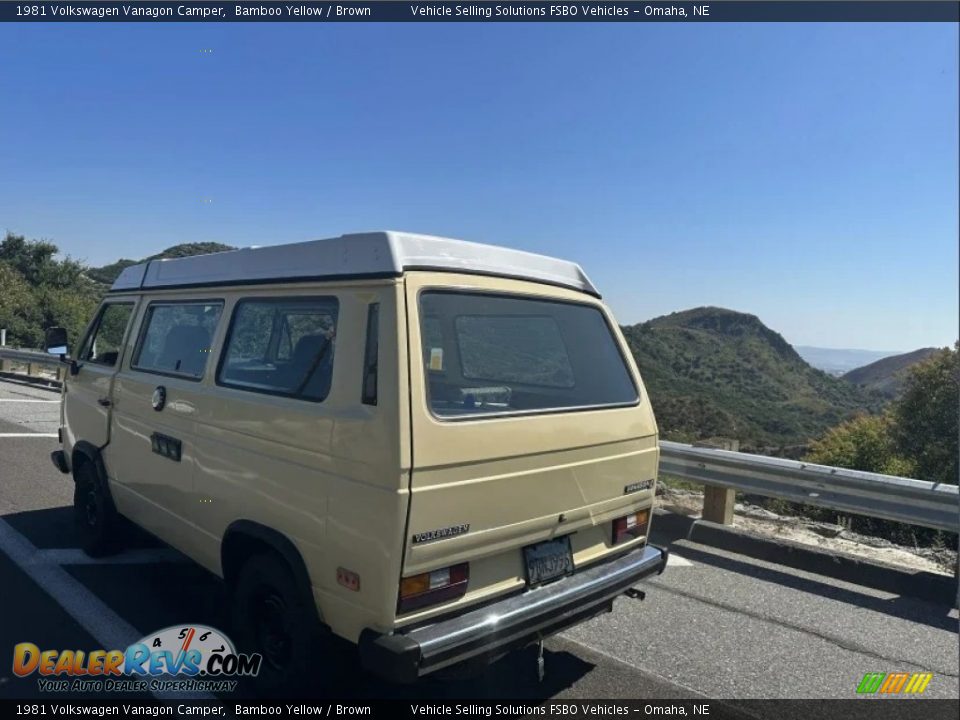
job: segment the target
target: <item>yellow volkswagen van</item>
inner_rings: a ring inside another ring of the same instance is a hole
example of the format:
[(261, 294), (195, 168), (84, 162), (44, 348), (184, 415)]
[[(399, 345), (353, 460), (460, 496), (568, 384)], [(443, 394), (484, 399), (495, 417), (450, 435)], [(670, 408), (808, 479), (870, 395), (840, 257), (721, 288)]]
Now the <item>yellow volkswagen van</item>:
[[(231, 594), (237, 643), (264, 656), (259, 680), (263, 688), (280, 693), (317, 670), (316, 638), (330, 632), (357, 644), (364, 668), (402, 682), (470, 661), (485, 662), (610, 609), (615, 598), (667, 564), (667, 552), (647, 544), (658, 465), (657, 427), (637, 369), (614, 318), (577, 264), (514, 250), (423, 235), (377, 232), (134, 265), (120, 275), (71, 356), (62, 395), (61, 444), (52, 461), (74, 480), (77, 523), (85, 550), (96, 555), (112, 550), (117, 514), (123, 515), (223, 578)], [(48, 345), (63, 346), (62, 331), (51, 329)]]

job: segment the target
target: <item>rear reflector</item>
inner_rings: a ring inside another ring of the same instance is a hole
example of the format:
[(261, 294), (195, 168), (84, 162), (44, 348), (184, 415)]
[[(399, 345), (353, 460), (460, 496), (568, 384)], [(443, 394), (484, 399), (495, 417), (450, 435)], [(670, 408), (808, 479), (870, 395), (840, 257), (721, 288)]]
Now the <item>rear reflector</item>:
[(360, 587), (360, 578), (358, 574), (342, 567), (338, 567), (336, 572), (338, 585), (339, 584), (352, 591), (359, 591)]
[(613, 544), (616, 545), (634, 538), (646, 535), (649, 519), (649, 509), (645, 509), (613, 521)]
[(401, 579), (398, 603), (398, 613), (403, 613), (461, 597), (465, 594), (469, 580), (469, 563), (463, 563)]

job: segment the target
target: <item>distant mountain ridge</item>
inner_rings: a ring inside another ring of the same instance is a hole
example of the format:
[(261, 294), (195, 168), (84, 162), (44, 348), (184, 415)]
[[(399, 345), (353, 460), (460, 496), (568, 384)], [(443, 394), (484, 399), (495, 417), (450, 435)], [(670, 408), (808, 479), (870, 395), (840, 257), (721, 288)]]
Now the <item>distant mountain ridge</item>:
[(812, 366), (834, 375), (839, 375), (874, 362), (883, 358), (901, 354), (903, 351), (881, 351), (854, 349), (829, 348), (796, 345), (795, 349), (806, 362)]
[(843, 381), (810, 366), (780, 334), (767, 327), (756, 316), (716, 307), (701, 307), (656, 318), (647, 322), (622, 328), (641, 371), (662, 432), (667, 439), (691, 440), (717, 436), (736, 438), (747, 444), (802, 444), (857, 412), (878, 410), (884, 400), (877, 394)]
[(881, 359), (862, 367), (850, 371), (841, 376), (841, 379), (853, 385), (875, 391), (887, 397), (893, 398), (897, 396), (902, 388), (908, 371), (914, 364), (924, 361), (938, 351), (938, 348), (929, 347), (898, 355)]
[(113, 263), (99, 267), (87, 268), (86, 275), (94, 281), (107, 285), (111, 285), (123, 270), (131, 266), (150, 260), (165, 258), (174, 258), (227, 251), (236, 249), (235, 247), (215, 242), (204, 242), (200, 243), (184, 243), (169, 247), (161, 252), (139, 260), (134, 260), (123, 258)]

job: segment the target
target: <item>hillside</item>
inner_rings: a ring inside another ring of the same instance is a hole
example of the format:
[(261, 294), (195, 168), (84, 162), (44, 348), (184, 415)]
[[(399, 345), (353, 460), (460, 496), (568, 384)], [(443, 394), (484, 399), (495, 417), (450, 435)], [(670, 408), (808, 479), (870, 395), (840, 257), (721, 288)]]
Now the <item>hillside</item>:
[(179, 244), (168, 248), (159, 253), (140, 260), (134, 260), (123, 258), (105, 266), (87, 269), (86, 273), (88, 277), (97, 282), (108, 285), (112, 284), (118, 275), (127, 267), (149, 260), (165, 258), (174, 258), (228, 251), (236, 248), (216, 242), (205, 242), (203, 243), (189, 243)]
[(782, 336), (765, 326), (757, 317), (720, 308), (705, 307), (675, 313), (622, 329), (641, 370), (665, 439), (689, 440), (717, 436), (740, 439), (744, 445), (804, 443), (857, 411), (878, 409), (882, 402), (879, 396), (842, 381), (808, 365)]
[(928, 358), (936, 352), (938, 348), (923, 348), (911, 352), (885, 358), (848, 372), (841, 376), (842, 380), (858, 387), (875, 391), (889, 398), (895, 397), (900, 393), (907, 371), (911, 366)]

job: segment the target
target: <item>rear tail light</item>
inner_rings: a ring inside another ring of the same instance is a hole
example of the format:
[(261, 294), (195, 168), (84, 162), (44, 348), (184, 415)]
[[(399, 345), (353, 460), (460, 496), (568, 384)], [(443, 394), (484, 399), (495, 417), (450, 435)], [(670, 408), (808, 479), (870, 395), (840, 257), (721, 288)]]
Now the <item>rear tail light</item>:
[(403, 613), (461, 597), (466, 593), (469, 579), (469, 563), (463, 563), (456, 565), (427, 572), (401, 579), (398, 603), (398, 613)]
[(634, 538), (646, 535), (649, 521), (649, 509), (645, 509), (617, 519), (613, 523), (613, 544), (616, 545)]

